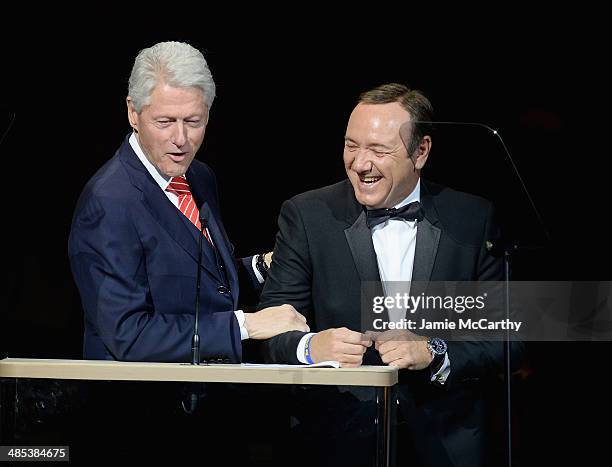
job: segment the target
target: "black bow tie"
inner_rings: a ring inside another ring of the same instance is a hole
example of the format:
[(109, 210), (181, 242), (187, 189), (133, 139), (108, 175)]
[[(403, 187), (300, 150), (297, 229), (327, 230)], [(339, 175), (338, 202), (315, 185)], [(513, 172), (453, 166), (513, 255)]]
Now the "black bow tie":
[(400, 218), (406, 220), (420, 222), (424, 217), (424, 211), (419, 201), (415, 201), (404, 206), (398, 209), (394, 208), (387, 208), (366, 210), (367, 225), (370, 229), (377, 225), (394, 218)]

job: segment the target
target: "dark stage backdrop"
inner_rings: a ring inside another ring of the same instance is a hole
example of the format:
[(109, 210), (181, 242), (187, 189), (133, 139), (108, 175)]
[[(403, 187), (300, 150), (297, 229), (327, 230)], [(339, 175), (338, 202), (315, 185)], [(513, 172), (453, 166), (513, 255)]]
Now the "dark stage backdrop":
[[(501, 131), (551, 235), (545, 249), (516, 257), (516, 279), (609, 280), (612, 253), (607, 226), (610, 157), (605, 126), (609, 97), (603, 48), (605, 29), (589, 26), (585, 18), (525, 19), (502, 26), (497, 16), (488, 21), (414, 29), (417, 18), (382, 26), (366, 18), (340, 27), (314, 19), (306, 26), (269, 20), (229, 24), (213, 33), (206, 26), (216, 19), (211, 16), (190, 32), (162, 29), (154, 34), (128, 30), (128, 20), (120, 27), (92, 27), (86, 22), (54, 23), (8, 34), (3, 44), (0, 135), (11, 126), (1, 144), (3, 241), (1, 349), (3, 357), (79, 358), (81, 354), (82, 311), (68, 265), (66, 247), (72, 212), (83, 185), (114, 152), (129, 131), (125, 107), (127, 80), (137, 51), (161, 40), (185, 40), (204, 50), (218, 87), (205, 142), (198, 157), (212, 166), (218, 176), (225, 224), (240, 256), (273, 248), (277, 214), (282, 201), (300, 192), (343, 179), (342, 150), (345, 123), (360, 91), (394, 80), (423, 90), (432, 99), (439, 120), (478, 121)], [(538, 459), (594, 456), (604, 444), (592, 419), (612, 416), (605, 383), (612, 354), (609, 343), (585, 344), (533, 343), (527, 378), (518, 381), (516, 413), (521, 424), (519, 457), (529, 466), (533, 455)], [(455, 149), (453, 157), (466, 160), (465, 171), (445, 170), (445, 161), (432, 156), (436, 179), (462, 187), (500, 176), (499, 165), (469, 164), (478, 142), (471, 139)], [(576, 22), (583, 25), (578, 39), (574, 33)]]

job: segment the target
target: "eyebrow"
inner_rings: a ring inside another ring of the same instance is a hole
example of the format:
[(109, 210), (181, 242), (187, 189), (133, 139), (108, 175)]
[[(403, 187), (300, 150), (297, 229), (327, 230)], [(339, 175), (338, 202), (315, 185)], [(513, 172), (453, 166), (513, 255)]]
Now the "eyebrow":
[[(386, 150), (391, 151), (395, 148), (394, 147), (379, 143), (375, 144), (367, 145), (368, 150), (369, 149), (382, 149)], [(345, 139), (344, 137), (345, 142), (350, 142), (355, 144), (359, 144), (356, 141), (349, 137), (345, 136)]]
[[(177, 120), (177, 116), (165, 113), (160, 112), (160, 113), (156, 115), (152, 115), (152, 118), (157, 119), (165, 118), (166, 119)], [(186, 116), (182, 119), (187, 120), (196, 118), (200, 118), (200, 119), (204, 118), (204, 114), (193, 113)]]
[(379, 149), (392, 150), (393, 148), (393, 147), (382, 144), (371, 144), (373, 145), (368, 145), (368, 148), (373, 149)]

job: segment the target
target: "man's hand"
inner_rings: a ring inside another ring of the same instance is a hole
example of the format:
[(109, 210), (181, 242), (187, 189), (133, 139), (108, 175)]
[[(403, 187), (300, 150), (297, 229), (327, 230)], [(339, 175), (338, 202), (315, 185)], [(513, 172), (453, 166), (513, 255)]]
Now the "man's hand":
[(264, 254), (264, 261), (268, 269), (270, 268), (272, 261), (273, 252), (268, 252)]
[(378, 351), (383, 362), (388, 365), (397, 367), (401, 369), (420, 370), (428, 367), (434, 359), (427, 347), (427, 337), (419, 336), (407, 330), (390, 330), (370, 336), (375, 340), (375, 347)]
[(301, 331), (308, 332), (310, 329), (306, 322), (306, 318), (302, 315), (291, 305), (285, 304), (278, 306), (269, 307), (254, 313), (245, 313), (245, 326), (250, 339), (267, 339), (279, 334), (290, 331)]
[(352, 331), (344, 327), (342, 328), (334, 328), (319, 332), (312, 337), (310, 351), (313, 362), (317, 362), (333, 360), (338, 361), (342, 367), (357, 367), (361, 365), (363, 356), (367, 348), (371, 346), (372, 342), (370, 338), (358, 332)]

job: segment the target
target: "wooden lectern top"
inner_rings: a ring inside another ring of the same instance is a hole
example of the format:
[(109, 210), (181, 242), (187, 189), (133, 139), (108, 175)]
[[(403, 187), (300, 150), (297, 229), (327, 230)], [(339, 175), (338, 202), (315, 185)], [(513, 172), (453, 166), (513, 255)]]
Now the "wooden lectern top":
[(365, 366), (357, 368), (306, 368), (287, 365), (253, 366), (241, 364), (228, 364), (194, 365), (182, 363), (121, 362), (115, 361), (6, 358), (0, 361), (0, 378), (33, 378), (56, 379), (100, 380), (153, 381), (208, 382), (233, 383), (315, 385), (336, 385), (386, 387), (392, 386), (398, 382), (398, 368), (383, 366)]

